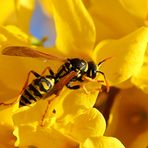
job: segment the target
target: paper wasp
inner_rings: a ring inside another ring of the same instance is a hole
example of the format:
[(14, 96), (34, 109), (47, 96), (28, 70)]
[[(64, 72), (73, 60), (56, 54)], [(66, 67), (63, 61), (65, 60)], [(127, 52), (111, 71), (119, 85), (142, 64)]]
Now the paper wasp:
[[(29, 72), (28, 75), (26, 82), (22, 90), (19, 105), (22, 106), (28, 105), (33, 103), (40, 99), (45, 98), (52, 95), (53, 94), (58, 95), (59, 93), (65, 85), (69, 88), (72, 89), (78, 89), (82, 86), (80, 85), (71, 85), (71, 82), (80, 82), (80, 83), (86, 80), (93, 81), (95, 81), (95, 79), (98, 73), (103, 74), (106, 85), (107, 91), (109, 91), (109, 86), (105, 76), (103, 72), (99, 71), (99, 66), (109, 58), (107, 58), (101, 61), (97, 64), (96, 64), (92, 61), (88, 61), (88, 62), (82, 59), (76, 58), (67, 59), (47, 54), (33, 49), (29, 47), (19, 46), (7, 46), (2, 52), (3, 55), (17, 56), (28, 57), (37, 58), (41, 58), (49, 60), (58, 60), (64, 62), (60, 67), (57, 72), (58, 73), (54, 73), (50, 68), (46, 68), (43, 72), (44, 73), (47, 69), (49, 70), (49, 74), (44, 76), (32, 71)], [(36, 77), (28, 86), (28, 80), (31, 73)], [(42, 124), (46, 113), (48, 109), (48, 106), (47, 108), (44, 115), (43, 114), (42, 122)], [(5, 105), (5, 103), (0, 103), (1, 104)], [(48, 101), (48, 104), (50, 104), (50, 101)]]
[[(30, 71), (28, 74), (28, 76), (25, 84), (22, 90), (20, 99), (19, 104), (20, 107), (23, 106), (29, 105), (35, 102), (36, 102), (41, 99), (47, 98), (47, 97), (52, 95), (53, 94), (58, 95), (59, 93), (62, 89), (71, 79), (77, 75), (77, 73), (73, 71), (66, 75), (58, 81), (57, 82), (54, 74), (52, 70), (48, 67), (43, 71), (43, 73), (41, 75), (34, 71)], [(28, 86), (28, 80), (31, 73), (36, 77)], [(43, 75), (46, 70), (49, 70), (49, 74), (45, 75)]]
[[(62, 61), (64, 62), (58, 70), (56, 74), (50, 69), (49, 72), (50, 74), (45, 76), (41, 76), (37, 73), (33, 71), (29, 72), (34, 74), (36, 78), (29, 86), (25, 85), (24, 90), (21, 97), (20, 105), (23, 105), (30, 104), (43, 97), (43, 95), (48, 94), (52, 89), (55, 84), (62, 78), (63, 78), (71, 72), (73, 71), (77, 74), (63, 84), (69, 88), (72, 89), (79, 89), (81, 85), (77, 85), (71, 86), (71, 82), (77, 82), (75, 81), (81, 82), (85, 80), (85, 79), (93, 82), (96, 77), (97, 73), (99, 73), (103, 75), (106, 83), (107, 91), (109, 91), (109, 86), (105, 76), (103, 72), (99, 71), (99, 66), (105, 61), (110, 58), (107, 58), (103, 60), (96, 65), (93, 61), (90, 61), (88, 62), (82, 59), (76, 58), (67, 59), (51, 55), (38, 51), (28, 47), (20, 46), (7, 46), (2, 52), (3, 55), (18, 56), (27, 57), (38, 58), (42, 58), (50, 60), (57, 60)], [(83, 87), (85, 91), (88, 91), (84, 88), (86, 87)]]
[(105, 59), (96, 64), (92, 61), (88, 61), (88, 62), (82, 59), (76, 58), (63, 58), (47, 54), (33, 49), (29, 47), (19, 46), (7, 46), (2, 52), (3, 55), (17, 56), (30, 57), (37, 58), (41, 58), (49, 60), (58, 60), (64, 62), (64, 64), (62, 64), (55, 75), (55, 78), (56, 82), (60, 80), (63, 77), (72, 71), (73, 71), (77, 72), (77, 76), (76, 76), (69, 81), (70, 82), (66, 84), (67, 87), (71, 89), (76, 89), (80, 88), (80, 85), (71, 86), (71, 82), (75, 82), (77, 81), (81, 82), (85, 80), (85, 79), (87, 80), (94, 81), (98, 73), (102, 74), (104, 78), (106, 84), (107, 92), (109, 91), (109, 85), (103, 72), (99, 70), (100, 65), (108, 59), (112, 58), (110, 57)]

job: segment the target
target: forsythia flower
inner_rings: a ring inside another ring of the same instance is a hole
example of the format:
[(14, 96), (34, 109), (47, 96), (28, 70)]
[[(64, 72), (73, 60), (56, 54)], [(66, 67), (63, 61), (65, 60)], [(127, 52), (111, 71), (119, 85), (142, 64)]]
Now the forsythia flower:
[[(130, 148), (145, 148), (148, 144), (146, 137), (148, 129), (148, 107), (147, 109), (148, 102), (148, 95), (143, 92), (135, 87), (130, 87), (132, 88), (125, 89), (120, 91), (115, 98), (116, 100), (112, 108), (112, 110), (110, 116), (109, 124), (108, 128), (106, 132), (106, 135), (113, 135), (118, 138), (124, 143), (127, 148), (127, 146)], [(130, 96), (129, 94), (130, 92)]]
[[(108, 145), (112, 145), (114, 147), (124, 147), (121, 142), (114, 138), (110, 137), (104, 137), (103, 135), (106, 127), (105, 125), (105, 121), (103, 117), (98, 110), (94, 109), (93, 106), (96, 100), (98, 94), (97, 92), (86, 95), (81, 89), (77, 91), (66, 90), (50, 104), (49, 109), (46, 114), (46, 107), (48, 104), (48, 100), (42, 100), (32, 106), (19, 108), (17, 106), (12, 110), (13, 106), (14, 105), (10, 106), (10, 112), (7, 112), (7, 106), (5, 109), (1, 105), (3, 112), (3, 118), (7, 115), (9, 115), (9, 122), (13, 121), (10, 128), (15, 131), (13, 132), (17, 139), (14, 146), (25, 147), (38, 147), (42, 148), (51, 147), (91, 147), (108, 147)], [(29, 37), (16, 27), (12, 26), (5, 27), (1, 27), (1, 49), (3, 49), (7, 46), (16, 45), (26, 46), (30, 46), (30, 42)], [(85, 37), (83, 42), (87, 44), (82, 45), (79, 37), (79, 41), (75, 45), (79, 46), (83, 50), (79, 52), (78, 48), (71, 48), (71, 52), (73, 50), (76, 57), (77, 53), (80, 57), (83, 52), (86, 48), (86, 53), (82, 56), (85, 57), (89, 48), (93, 47), (93, 43), (89, 38), (93, 37), (93, 41), (95, 41), (94, 31), (94, 27), (89, 24), (89, 20), (92, 25), (91, 20), (84, 7), (81, 2), (77, 4), (80, 12), (76, 15), (78, 16), (78, 21), (82, 16), (82, 23), (88, 21), (88, 27), (85, 28), (84, 31), (90, 28), (90, 32), (88, 35), (88, 39)], [(9, 57), (1, 56), (2, 58), (1, 62), (6, 63), (14, 59), (13, 63), (18, 65), (19, 71), (26, 72), (30, 68), (40, 69), (41, 67), (37, 60), (31, 59), (29, 63), (29, 58), (23, 58)], [(73, 39), (66, 40), (63, 38), (68, 44), (69, 41), (69, 47), (63, 50), (61, 50), (65, 45), (61, 42), (59, 37), (57, 37), (57, 49), (62, 52), (67, 52), (67, 56), (68, 55), (72, 57), (69, 50), (72, 45), (71, 42)], [(13, 92), (13, 88), (17, 93), (21, 84), (15, 83), (13, 84), (14, 80), (10, 80), (8, 84), (7, 80), (2, 83), (7, 84), (8, 88)], [(71, 26), (77, 29), (77, 33), (75, 31), (71, 34), (68, 34), (72, 37), (74, 32), (76, 36), (78, 32), (84, 36), (86, 35), (77, 28), (77, 22), (75, 26)], [(66, 28), (63, 26), (57, 26), (57, 33), (61, 31), (61, 27)], [(72, 2), (70, 7), (66, 8), (71, 13), (71, 6), (76, 4)], [(54, 9), (59, 11), (59, 5), (56, 0), (55, 3), (58, 7)], [(68, 1), (63, 2), (63, 9), (67, 5)], [(13, 148), (13, 146), (15, 139), (14, 138), (11, 144)], [(57, 25), (61, 19), (59, 20), (55, 21)], [(81, 13), (81, 7), (85, 14)], [(43, 125), (39, 125), (42, 123), (42, 119), (44, 119)], [(0, 123), (3, 126), (3, 119)], [(92, 27), (93, 31), (91, 35), (91, 27)], [(8, 96), (15, 95), (10, 93)], [(18, 75), (18, 71), (16, 71), (16, 75)], [(5, 79), (1, 77), (2, 81)], [(20, 76), (23, 77), (24, 73)], [(63, 13), (66, 15), (66, 11)], [(11, 70), (15, 72), (15, 69)], [(44, 113), (46, 116), (44, 118)], [(72, 31), (72, 27), (70, 30)], [(1, 68), (5, 68), (4, 66)], [(6, 89), (5, 87), (2, 89)]]
[[(66, 4), (58, 4), (57, 5), (58, 1), (49, 1), (43, 0), (43, 4), (52, 15), (56, 23), (57, 33), (56, 46), (64, 55), (69, 53), (72, 49), (74, 56), (80, 55), (85, 58), (90, 54), (97, 64), (102, 58), (112, 56), (112, 59), (105, 63), (104, 64), (101, 70), (105, 73), (108, 79), (112, 85), (117, 85), (123, 81), (122, 86), (129, 87), (131, 82), (124, 80), (127, 80), (133, 76), (134, 77), (140, 70), (144, 60), (145, 54), (147, 47), (148, 37), (148, 28), (144, 24), (144, 18), (146, 19), (146, 13), (143, 17), (143, 25), (139, 20), (139, 26), (137, 23), (139, 19), (128, 15), (127, 10), (123, 9), (124, 7), (122, 6), (124, 2), (122, 3), (111, 1), (107, 6), (105, 1), (97, 0), (98, 1), (90, 0), (87, 4), (87, 9), (90, 15), (86, 13), (84, 6), (81, 1), (77, 2), (65, 2)], [(120, 35), (109, 35), (109, 31), (111, 31), (115, 34), (116, 32)], [(112, 37), (113, 39), (106, 40), (98, 43), (100, 40), (104, 39)], [(107, 21), (103, 24), (107, 27), (105, 27), (96, 23), (103, 23), (103, 21)], [(76, 11), (68, 11), (71, 10), (75, 10), (74, 7), (78, 7)], [(84, 27), (82, 28), (79, 26), (80, 22)], [(63, 22), (62, 16), (66, 16)], [(85, 13), (84, 17), (80, 16)], [(117, 29), (115, 32), (113, 28)], [(92, 29), (86, 29), (90, 27)], [(103, 38), (103, 34), (105, 35)], [(96, 45), (94, 49), (94, 45)], [(66, 32), (63, 31), (66, 30)]]
[(34, 0), (8, 0), (6, 1), (0, 0), (1, 5), (1, 9), (0, 13), (1, 11), (0, 20), (0, 25), (7, 25), (11, 24), (12, 26), (12, 24), (17, 26), (21, 28), (21, 29), (27, 33), (29, 33), (29, 26), (30, 28), (29, 24), (32, 14), (32, 12), (34, 8)]
[[(145, 59), (148, 40), (148, 27), (144, 26), (144, 23), (137, 25), (139, 15), (135, 19), (128, 15), (129, 11), (124, 12), (123, 8), (124, 0), (121, 4), (118, 2), (110, 1), (107, 6), (104, 2), (100, 0), (96, 1), (92, 0), (89, 1), (90, 3), (85, 2), (85, 6), (82, 0), (65, 0), (60, 3), (59, 0), (54, 0), (50, 1), (44, 0), (40, 2), (47, 8), (47, 12), (53, 17), (56, 31), (56, 41), (54, 47), (45, 49), (39, 46), (38, 50), (57, 55), (64, 56), (69, 58), (74, 57), (83, 58), (87, 60), (92, 59), (97, 63), (104, 58), (112, 56), (112, 59), (108, 60), (103, 66), (101, 70), (105, 73), (111, 85), (118, 86), (124, 86), (129, 87), (129, 83), (128, 79), (132, 77), (131, 81), (140, 70)], [(49, 106), (46, 114), (46, 108), (48, 104), (48, 100), (42, 100), (30, 106), (19, 108), (15, 107), (11, 110), (14, 106), (8, 107), (10, 114), (7, 113), (7, 108), (2, 108), (4, 114), (0, 123), (4, 128), (3, 119), (6, 113), (10, 116), (8, 121), (10, 133), (14, 130), (14, 134), (17, 138), (14, 146), (23, 147), (37, 147), (41, 148), (52, 147), (65, 147), (100, 148), (109, 147), (116, 148), (124, 147), (117, 138), (103, 136), (106, 127), (104, 119), (100, 112), (93, 108), (97, 98), (98, 92), (86, 94), (81, 89), (73, 91), (65, 89), (55, 99)], [(25, 81), (25, 74), (31, 70), (41, 71), (44, 67), (52, 65), (52, 68), (57, 69), (60, 65), (59, 63), (38, 61), (37, 59), (24, 58), (20, 57), (9, 57), (1, 55), (0, 61), (2, 66), (0, 70), (4, 71), (0, 75), (2, 91), (0, 100), (3, 101), (16, 96), (16, 95), (21, 89), (21, 87)], [(0, 48), (1, 50), (8, 46), (15, 45), (24, 46), (28, 46), (32, 48), (31, 44), (30, 37), (14, 26), (8, 26), (4, 27), (0, 27)], [(29, 1), (17, 1), (16, 8), (20, 8), (20, 14), (18, 11), (18, 18), (22, 19), (21, 12), (25, 12), (23, 8), (18, 5), (22, 3), (25, 8), (32, 8), (33, 0), (30, 4)], [(23, 31), (27, 32), (28, 19), (30, 18), (30, 13), (22, 13), (25, 18), (22, 22), (26, 28), (20, 27)], [(12, 143), (9, 144), (13, 146), (15, 140), (12, 135)], [(102, 41), (102, 39), (106, 39), (111, 37), (114, 38)], [(121, 14), (122, 21), (118, 21)], [(89, 87), (94, 88), (94, 87), (91, 83)], [(112, 16), (110, 10), (113, 10)], [(113, 117), (116, 116), (113, 111)], [(6, 91), (11, 93), (7, 94), (6, 95)], [(17, 65), (17, 69), (13, 67)], [(109, 6), (113, 9), (108, 9)], [(17, 26), (20, 26), (18, 21)], [(131, 13), (135, 16), (137, 14)]]

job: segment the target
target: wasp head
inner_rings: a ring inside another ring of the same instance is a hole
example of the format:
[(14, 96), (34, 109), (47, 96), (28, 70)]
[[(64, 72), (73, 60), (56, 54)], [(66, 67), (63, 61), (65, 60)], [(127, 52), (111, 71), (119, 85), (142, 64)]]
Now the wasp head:
[(87, 76), (93, 79), (96, 77), (97, 71), (97, 66), (93, 61), (89, 61), (88, 64)]

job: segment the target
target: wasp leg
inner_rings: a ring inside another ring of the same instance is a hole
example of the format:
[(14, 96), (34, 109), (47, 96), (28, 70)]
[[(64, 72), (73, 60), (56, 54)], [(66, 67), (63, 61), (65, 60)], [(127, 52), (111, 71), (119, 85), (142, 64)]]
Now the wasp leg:
[(41, 74), (42, 75), (44, 75), (46, 72), (48, 70), (51, 76), (54, 76), (54, 72), (53, 71), (50, 67), (46, 67)]
[[(86, 94), (89, 94), (96, 91), (102, 92), (102, 89), (101, 88), (97, 88), (90, 91), (87, 90), (84, 84), (82, 84), (82, 87)], [(105, 82), (102, 80), (96, 80), (86, 76), (83, 76), (82, 79), (83, 81), (87, 81), (86, 80), (90, 82), (96, 82), (100, 83), (101, 82)]]
[(82, 80), (84, 81), (85, 80), (92, 82), (105, 82), (102, 80), (96, 80), (86, 76), (83, 76)]
[[(49, 110), (49, 108), (51, 104), (51, 103), (55, 98), (57, 95), (53, 95), (50, 99), (49, 101), (48, 99), (48, 103), (44, 113), (41, 120), (40, 125), (40, 126), (44, 126), (45, 124), (45, 118)], [(51, 113), (55, 114), (56, 112), (54, 108)], [(51, 108), (53, 108), (52, 106)]]
[(14, 100), (13, 102), (9, 103), (0, 102), (0, 106), (1, 105), (7, 106), (12, 105), (16, 102), (17, 102), (18, 99)]
[(33, 74), (36, 78), (37, 76), (37, 78), (41, 76), (36, 72), (31, 70), (31, 72), (30, 70), (27, 76), (27, 78), (21, 92), (19, 93), (22, 94), (22, 93), (26, 88), (28, 85), (30, 75)]
[(96, 71), (99, 73), (103, 75), (106, 86), (106, 91), (109, 92), (110, 88), (109, 83), (106, 78), (105, 74), (101, 71)]
[(109, 92), (110, 88), (109, 84), (104, 73), (101, 71), (96, 71), (99, 73), (103, 75), (104, 79), (104, 81), (100, 80), (96, 80), (88, 77), (87, 76), (83, 76), (83, 80), (87, 80), (93, 82), (104, 82), (105, 80), (106, 87), (106, 91)]
[(84, 84), (82, 84), (82, 88), (86, 94), (89, 94), (97, 91), (102, 92), (102, 89), (101, 88), (97, 88), (89, 91), (87, 90)]
[(83, 90), (87, 95), (91, 93), (91, 92), (87, 90), (84, 84), (82, 85), (81, 86)]
[(66, 88), (73, 89), (77, 89), (82, 88), (86, 94), (90, 94), (90, 91), (87, 90), (84, 84), (82, 84), (71, 86), (69, 82), (66, 86), (68, 87)]
[(66, 87), (70, 89), (78, 89), (82, 86), (81, 85), (77, 85), (71, 86), (70, 82), (66, 84)]
[[(96, 71), (99, 73), (103, 75), (104, 79), (104, 81), (100, 80), (96, 80), (88, 77), (87, 76), (83, 76), (83, 80), (86, 80), (92, 82), (104, 82), (105, 80), (106, 87), (106, 91), (109, 92), (110, 88), (109, 84), (104, 73), (101, 71)], [(100, 90), (99, 88), (98, 90)]]
[[(27, 78), (23, 87), (20, 93), (21, 95), (26, 88), (28, 84), (29, 78), (31, 73), (36, 77), (40, 77), (40, 75), (34, 71), (30, 71), (27, 76)], [(16, 101), (17, 103), (17, 99), (12, 102), (10, 103), (2, 103), (4, 102), (0, 103), (0, 105), (13, 105)]]

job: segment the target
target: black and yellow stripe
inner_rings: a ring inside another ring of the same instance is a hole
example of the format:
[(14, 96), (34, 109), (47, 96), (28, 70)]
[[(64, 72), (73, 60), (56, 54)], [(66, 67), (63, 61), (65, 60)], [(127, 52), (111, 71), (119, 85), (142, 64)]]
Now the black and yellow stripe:
[(30, 71), (35, 75), (36, 79), (33, 80), (33, 81), (24, 91), (21, 97), (20, 104), (20, 106), (22, 106), (30, 104), (34, 102), (35, 102), (43, 97), (44, 97), (44, 95), (51, 91), (54, 85), (62, 78), (68, 74), (72, 71), (78, 72), (77, 73), (77, 75), (75, 76), (65, 84), (69, 89), (79, 89), (80, 87), (80, 85), (71, 85), (71, 82), (79, 81), (82, 82), (83, 80), (82, 78), (84, 75), (88, 77), (93, 79), (95, 78), (97, 73), (102, 73), (105, 79), (104, 73), (101, 72), (97, 70), (98, 66), (99, 65), (106, 60), (101, 61), (97, 66), (93, 61), (90, 61), (88, 62), (82, 59), (77, 58), (73, 58), (71, 59), (67, 59), (67, 60), (58, 70), (56, 74), (50, 69), (49, 72), (50, 74), (45, 76), (41, 76), (37, 73), (33, 71)]
[(27, 88), (24, 91), (20, 99), (20, 106), (23, 106), (31, 104), (42, 98), (43, 96), (53, 88), (55, 81), (55, 79), (51, 77), (52, 78), (42, 77), (38, 77), (37, 79), (33, 80), (31, 84), (29, 84)]

